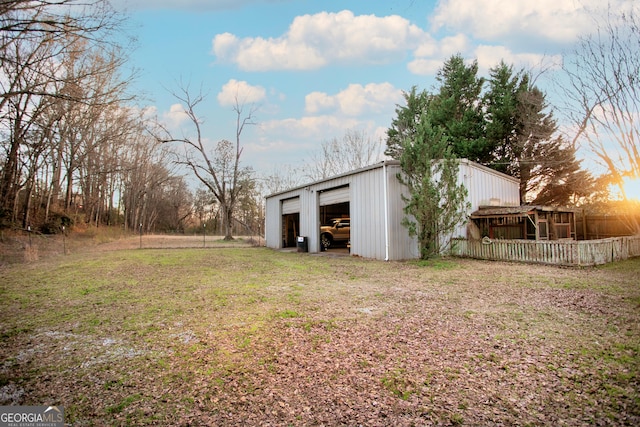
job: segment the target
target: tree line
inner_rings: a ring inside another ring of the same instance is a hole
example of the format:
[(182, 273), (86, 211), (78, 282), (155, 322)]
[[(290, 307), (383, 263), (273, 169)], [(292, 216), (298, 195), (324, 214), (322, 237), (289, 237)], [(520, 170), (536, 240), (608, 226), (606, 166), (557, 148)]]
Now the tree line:
[(20, 224), (24, 228), (37, 224), (48, 230), (71, 222), (70, 213), (82, 211), (87, 222), (108, 223), (112, 221), (118, 194), (136, 205), (131, 205), (127, 217), (130, 223), (137, 223), (150, 206), (138, 203), (145, 186), (140, 180), (156, 183), (166, 182), (168, 174), (141, 133), (144, 126), (139, 113), (128, 107), (132, 97), (127, 94), (129, 79), (120, 74), (126, 59), (125, 46), (113, 42), (123, 20), (105, 1), (78, 2), (70, 0), (54, 1), (3, 1), (0, 17), (0, 49), (2, 73), (0, 100), (0, 135), (2, 143), (0, 185), (0, 220), (4, 226)]
[[(135, 74), (124, 75), (132, 40), (122, 35), (127, 18), (115, 11), (106, 0), (79, 1), (75, 0), (2, 1), (0, 12), (0, 227), (16, 227), (54, 233), (71, 224), (118, 225), (130, 230), (182, 231), (208, 223), (212, 232), (220, 222), (216, 199), (200, 192), (192, 193), (184, 177), (176, 171), (176, 163), (169, 148), (158, 143), (155, 119), (135, 105), (139, 100), (129, 92)], [(245, 224), (257, 229), (256, 220), (246, 219), (259, 211), (258, 207), (248, 205), (244, 199), (238, 205)]]
[[(121, 34), (127, 19), (112, 8), (107, 0), (7, 1), (0, 4), (0, 227), (35, 227), (55, 233), (68, 224), (118, 225), (130, 230), (182, 231), (198, 228), (218, 229), (229, 239), (236, 232), (257, 232), (263, 223), (262, 196), (311, 180), (324, 178), (381, 160), (382, 146), (386, 156), (400, 160), (406, 173), (404, 182), (417, 193), (408, 206), (424, 206), (433, 194), (448, 194), (455, 201), (460, 199), (456, 185), (443, 185), (442, 177), (452, 176), (456, 158), (467, 158), (521, 179), (520, 196), (523, 203), (565, 205), (591, 201), (609, 183), (621, 186), (625, 178), (638, 178), (638, 127), (634, 125), (639, 113), (640, 33), (633, 11), (597, 17), (598, 36), (583, 37), (564, 69), (567, 106), (560, 110), (574, 123), (575, 135), (561, 134), (554, 112), (531, 73), (502, 62), (491, 69), (488, 78), (478, 76), (478, 62), (465, 62), (460, 54), (447, 59), (437, 75), (438, 87), (431, 92), (413, 87), (405, 92), (405, 105), (398, 106), (385, 141), (376, 141), (357, 129), (346, 130), (344, 136), (323, 142), (302, 170), (292, 167), (259, 177), (251, 167), (243, 166), (241, 136), (246, 126), (254, 125), (255, 105), (244, 105), (239, 96), (233, 109), (236, 116), (235, 138), (218, 141), (211, 150), (205, 144), (196, 110), (205, 98), (184, 89), (174, 94), (183, 106), (195, 132), (193, 137), (176, 137), (136, 104), (141, 101), (129, 92), (135, 74), (124, 74), (132, 42)], [(585, 141), (609, 172), (605, 178), (594, 177), (582, 169), (575, 152), (580, 142)], [(432, 235), (445, 226), (426, 215), (415, 231)], [(201, 185), (196, 191), (189, 191), (185, 170)], [(438, 171), (425, 166), (433, 159), (447, 160)], [(456, 202), (447, 208), (446, 218), (454, 218)], [(437, 213), (446, 207), (431, 206)]]

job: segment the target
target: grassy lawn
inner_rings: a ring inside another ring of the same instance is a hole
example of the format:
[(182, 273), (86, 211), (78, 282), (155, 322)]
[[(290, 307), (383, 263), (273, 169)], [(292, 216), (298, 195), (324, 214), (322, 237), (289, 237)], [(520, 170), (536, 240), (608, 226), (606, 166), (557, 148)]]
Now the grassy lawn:
[(135, 249), (67, 255), (0, 269), (0, 405), (64, 405), (67, 421), (75, 426), (104, 425), (489, 425), (640, 425), (640, 258), (589, 270), (452, 259), (429, 262), (386, 263), (355, 258), (288, 253), (248, 247), (201, 249)]

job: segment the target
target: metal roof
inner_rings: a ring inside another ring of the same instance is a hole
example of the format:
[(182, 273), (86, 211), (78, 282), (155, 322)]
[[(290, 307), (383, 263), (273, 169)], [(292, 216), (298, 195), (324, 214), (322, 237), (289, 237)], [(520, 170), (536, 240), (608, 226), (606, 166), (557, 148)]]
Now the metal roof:
[(481, 207), (470, 215), (471, 219), (480, 218), (502, 216), (526, 216), (533, 213), (534, 211), (557, 212), (574, 212), (576, 209), (536, 205), (522, 205), (518, 206), (493, 206)]
[[(328, 181), (347, 176), (358, 174), (370, 170), (384, 167), (385, 166), (399, 166), (401, 161), (395, 160), (384, 160), (377, 163), (354, 170), (350, 171), (334, 176), (303, 184), (265, 196), (267, 198), (275, 197), (285, 193), (297, 190), (302, 189)], [(464, 164), (471, 165), (488, 173), (519, 183), (519, 179), (516, 178), (467, 159), (457, 159), (460, 164)]]
[(400, 162), (396, 160), (386, 160), (378, 163), (367, 166), (361, 168), (337, 175), (300, 185), (265, 196), (266, 199), (278, 196), (282, 194), (309, 187), (310, 186), (337, 179), (343, 177), (358, 174), (366, 171), (384, 167), (382, 166), (400, 165)]

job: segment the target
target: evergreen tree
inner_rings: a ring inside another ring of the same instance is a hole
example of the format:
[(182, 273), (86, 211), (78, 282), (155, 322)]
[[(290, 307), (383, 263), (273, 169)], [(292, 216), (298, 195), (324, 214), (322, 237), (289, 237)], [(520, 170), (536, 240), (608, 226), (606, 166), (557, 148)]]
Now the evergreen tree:
[[(491, 70), (487, 92), (483, 93), (485, 80), (477, 76), (477, 62), (466, 65), (460, 55), (455, 55), (445, 62), (437, 77), (440, 86), (435, 94), (424, 91), (420, 92), (414, 87), (405, 96), (406, 106), (396, 108), (396, 117), (387, 133), (387, 155), (402, 161), (408, 141), (439, 145), (432, 148), (431, 156), (443, 155), (442, 144), (448, 149), (447, 153), (456, 158), (466, 158), (488, 166), (520, 179), (520, 203), (541, 203), (564, 204), (586, 196), (591, 192), (593, 180), (588, 172), (582, 170), (574, 148), (556, 135), (557, 123), (545, 99), (545, 94), (531, 83), (529, 74), (522, 70), (514, 72), (513, 67), (502, 62)], [(418, 129), (425, 127), (441, 132), (442, 138), (424, 138), (429, 132), (419, 135)], [(424, 152), (413, 150), (412, 155)]]
[(535, 179), (536, 166), (539, 166), (541, 162), (551, 160), (540, 158), (541, 145), (550, 141), (558, 128), (551, 112), (546, 112), (547, 107), (544, 94), (535, 87), (518, 93), (517, 107), (515, 112), (516, 116), (515, 139), (507, 151), (510, 155), (508, 168), (509, 174), (520, 179), (520, 197), (521, 203), (526, 203), (528, 194)]
[(520, 94), (527, 89), (528, 76), (521, 72), (514, 74), (513, 67), (501, 62), (498, 66), (490, 70), (490, 77), (488, 81), (489, 89), (485, 95), (483, 101), (486, 110), (485, 117), (485, 133), (488, 145), (492, 150), (492, 157), (489, 166), (503, 173), (513, 173), (510, 160), (513, 156), (512, 149), (516, 144), (517, 136), (517, 113)]
[(514, 74), (513, 67), (502, 63), (491, 70), (488, 91), (484, 98), (486, 107), (485, 126), (488, 145), (493, 146), (493, 160), (490, 167), (520, 179), (520, 203), (555, 204), (566, 204), (591, 192), (593, 181), (589, 173), (582, 170), (574, 148), (557, 135), (557, 123), (546, 102), (545, 95), (540, 89), (530, 84), (530, 77), (523, 71)]
[(387, 147), (385, 154), (395, 159), (400, 158), (404, 138), (413, 138), (417, 126), (425, 112), (432, 126), (441, 128), (455, 157), (468, 159), (481, 163), (487, 163), (492, 157), (492, 147), (487, 146), (487, 141), (484, 137), (484, 124), (481, 95), (485, 80), (477, 76), (478, 66), (476, 61), (467, 66), (459, 53), (446, 61), (436, 77), (440, 84), (438, 92), (433, 94), (423, 90), (419, 92), (415, 86), (410, 91), (404, 93), (406, 106), (396, 108), (396, 116), (387, 132)]
[(396, 116), (392, 121), (391, 127), (387, 131), (387, 147), (385, 151), (386, 155), (394, 159), (399, 159), (402, 153), (404, 141), (408, 139), (411, 140), (415, 139), (416, 129), (422, 115), (428, 108), (429, 102), (434, 97), (425, 91), (418, 92), (416, 86), (413, 86), (409, 92), (404, 92), (403, 95), (407, 106), (397, 106), (396, 110)]
[(440, 85), (439, 91), (428, 108), (429, 117), (433, 125), (442, 127), (455, 156), (459, 158), (466, 158), (481, 163), (485, 163), (491, 160), (492, 150), (484, 136), (484, 127), (483, 108), (481, 96), (485, 80), (477, 76), (478, 70), (477, 61), (473, 61), (470, 65), (465, 65), (462, 55), (456, 54), (446, 61), (436, 77)]
[(574, 205), (581, 201), (589, 199), (596, 192), (596, 182), (588, 171), (581, 169), (580, 162), (576, 160), (576, 151), (574, 147), (562, 138), (558, 137), (539, 146), (534, 156), (539, 159), (532, 171), (527, 192), (536, 194), (530, 200), (533, 205), (552, 205), (559, 206)]
[(417, 237), (422, 259), (436, 256), (446, 249), (448, 235), (463, 221), (468, 205), (466, 201), (467, 192), (463, 185), (458, 183), (458, 162), (442, 129), (432, 124), (424, 113), (415, 129), (414, 137), (404, 139), (399, 160), (403, 173), (398, 175), (398, 179), (409, 188), (409, 197), (403, 197), (406, 204), (404, 210), (406, 216), (403, 220), (403, 224), (408, 230), (411, 236)]

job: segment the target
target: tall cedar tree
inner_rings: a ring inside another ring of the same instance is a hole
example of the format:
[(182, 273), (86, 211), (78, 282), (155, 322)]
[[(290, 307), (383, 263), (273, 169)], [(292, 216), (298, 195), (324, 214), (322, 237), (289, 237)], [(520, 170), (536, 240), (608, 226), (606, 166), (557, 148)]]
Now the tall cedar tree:
[(447, 136), (447, 145), (451, 147), (452, 154), (458, 158), (465, 158), (487, 165), (492, 159), (493, 147), (489, 146), (484, 134), (483, 106), (481, 100), (481, 94), (485, 81), (477, 76), (478, 67), (477, 60), (468, 66), (464, 64), (462, 56), (458, 54), (446, 61), (436, 78), (441, 83), (437, 94), (432, 94), (426, 91), (419, 92), (415, 86), (405, 95), (406, 107), (396, 107), (396, 116), (387, 132), (387, 147), (385, 154), (395, 159), (400, 159), (404, 139), (414, 139), (417, 126), (420, 122), (423, 113), (427, 113), (432, 126), (441, 128), (443, 133)]
[[(513, 67), (502, 62), (490, 71), (489, 81), (477, 77), (477, 61), (466, 66), (460, 54), (449, 59), (438, 73), (437, 78), (441, 85), (436, 95), (423, 91), (419, 93), (415, 86), (405, 96), (406, 106), (396, 108), (396, 116), (387, 132), (387, 145), (386, 154), (396, 159), (402, 158), (405, 140), (415, 140), (418, 125), (426, 117), (432, 126), (441, 130), (454, 157), (470, 159), (520, 179), (520, 203), (568, 204), (592, 193), (593, 181), (589, 173), (581, 169), (574, 147), (561, 138), (556, 136), (557, 124), (546, 102), (544, 93), (532, 84), (529, 75), (523, 71), (514, 72)], [(484, 83), (488, 83), (488, 90), (483, 95)]]
[(405, 203), (403, 225), (407, 228), (411, 236), (417, 237), (421, 258), (426, 259), (436, 256), (447, 249), (450, 239), (448, 239), (458, 225), (462, 223), (468, 207), (466, 200), (467, 192), (464, 186), (458, 183), (458, 162), (441, 127), (433, 126), (427, 116), (423, 114), (416, 127), (413, 137), (404, 139), (400, 157), (402, 173), (398, 175), (399, 181), (406, 185), (409, 191), (409, 197), (403, 197)]
[(481, 163), (486, 163), (490, 161), (492, 148), (487, 146), (487, 141), (484, 136), (484, 122), (481, 99), (481, 95), (485, 80), (477, 76), (478, 70), (478, 64), (475, 60), (469, 65), (465, 65), (464, 60), (458, 53), (445, 62), (442, 69), (437, 74), (436, 79), (440, 84), (439, 92), (433, 99), (429, 107), (429, 116), (433, 125), (443, 129), (455, 156), (459, 158), (466, 158)]
[(406, 106), (397, 106), (395, 111), (397, 117), (393, 119), (391, 127), (387, 131), (387, 137), (385, 154), (394, 159), (400, 159), (402, 153), (405, 140), (414, 140), (418, 124), (422, 115), (428, 108), (432, 95), (425, 91), (418, 92), (416, 86), (413, 86), (410, 91), (403, 93), (405, 100)]
[(501, 62), (498, 66), (490, 70), (490, 77), (488, 81), (489, 89), (482, 100), (486, 110), (485, 119), (485, 134), (488, 142), (493, 148), (491, 167), (498, 171), (512, 175), (516, 172), (511, 160), (514, 156), (514, 150), (518, 136), (518, 117), (516, 113), (519, 107), (519, 94), (527, 90), (527, 77), (519, 73), (514, 74), (513, 67)]
[(580, 161), (576, 161), (576, 151), (574, 147), (561, 138), (555, 138), (539, 146), (535, 156), (540, 160), (535, 167), (529, 188), (535, 190), (535, 197), (530, 198), (530, 203), (536, 205), (566, 206), (576, 204), (580, 201), (589, 199), (597, 192), (596, 183), (591, 174), (580, 167)]
[(488, 145), (494, 147), (492, 167), (520, 179), (520, 203), (566, 205), (591, 194), (593, 181), (589, 173), (580, 169), (580, 161), (576, 159), (576, 152), (574, 147), (562, 138), (555, 135), (557, 131), (557, 123), (546, 102), (545, 95), (542, 91), (530, 83), (529, 75), (522, 71), (514, 73), (513, 68), (503, 62), (490, 71), (489, 89), (484, 98), (484, 103), (486, 107), (485, 126)]

